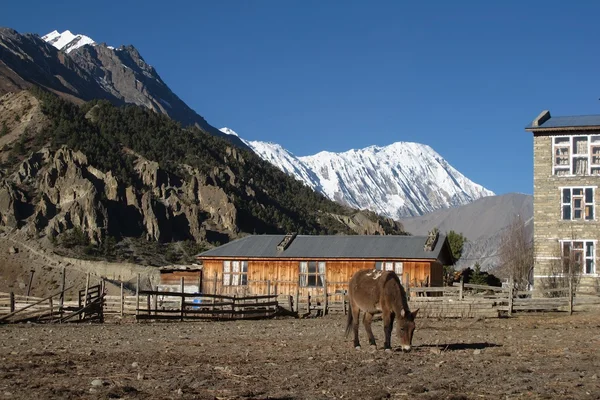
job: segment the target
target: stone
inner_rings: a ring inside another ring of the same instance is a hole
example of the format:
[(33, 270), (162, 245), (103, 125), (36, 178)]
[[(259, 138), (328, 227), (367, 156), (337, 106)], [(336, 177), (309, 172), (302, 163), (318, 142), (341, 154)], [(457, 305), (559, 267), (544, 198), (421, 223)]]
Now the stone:
[(100, 379), (95, 379), (91, 381), (91, 386), (98, 387), (103, 385), (105, 383)]
[(19, 249), (16, 247), (12, 246), (10, 247), (9, 248), (9, 254), (15, 254), (19, 253)]

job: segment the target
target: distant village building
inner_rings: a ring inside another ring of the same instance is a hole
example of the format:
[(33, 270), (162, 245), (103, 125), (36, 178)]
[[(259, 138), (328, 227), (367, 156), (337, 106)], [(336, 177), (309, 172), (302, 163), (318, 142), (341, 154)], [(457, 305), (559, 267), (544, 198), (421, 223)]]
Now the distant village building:
[(202, 253), (197, 256), (203, 267), (202, 292), (207, 293), (248, 295), (279, 294), (320, 295), (346, 289), (351, 276), (360, 269), (394, 270), (403, 280), (410, 279), (411, 285), (424, 286), (443, 286), (443, 266), (454, 264), (447, 237), (434, 231), (430, 236), (354, 235), (347, 236), (279, 235), (260, 235), (248, 236)]
[(598, 240), (600, 236), (600, 225), (596, 208), (598, 201), (598, 185), (600, 181), (600, 115), (552, 117), (549, 111), (544, 111), (524, 129), (533, 133), (534, 173), (534, 288), (541, 289), (557, 277), (563, 276), (571, 267), (580, 274), (582, 284), (598, 284), (597, 252)]

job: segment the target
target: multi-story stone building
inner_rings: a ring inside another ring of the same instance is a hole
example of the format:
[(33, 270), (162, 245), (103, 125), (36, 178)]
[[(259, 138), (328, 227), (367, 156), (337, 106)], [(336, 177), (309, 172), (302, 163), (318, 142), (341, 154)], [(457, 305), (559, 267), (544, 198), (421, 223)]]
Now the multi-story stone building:
[(600, 209), (596, 207), (600, 202), (600, 194), (598, 188), (600, 181), (600, 115), (552, 117), (549, 111), (544, 111), (524, 129), (534, 134), (534, 289), (545, 288), (548, 283), (565, 274), (571, 268), (580, 274), (581, 289), (590, 284), (598, 286), (600, 269), (598, 265), (598, 240), (600, 236)]

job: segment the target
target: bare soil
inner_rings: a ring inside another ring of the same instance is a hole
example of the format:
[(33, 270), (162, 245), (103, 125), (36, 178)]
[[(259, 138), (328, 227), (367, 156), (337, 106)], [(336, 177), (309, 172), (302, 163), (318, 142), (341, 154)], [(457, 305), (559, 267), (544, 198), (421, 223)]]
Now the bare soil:
[(515, 318), (478, 320), (456, 319), (423, 319), (419, 321), (411, 353), (400, 352), (396, 337), (391, 341), (396, 350), (390, 353), (381, 350), (383, 331), (381, 321), (373, 323), (379, 349), (368, 348), (361, 323), (362, 350), (355, 351), (350, 340), (343, 337), (345, 317), (340, 315), (311, 319), (288, 318), (256, 321), (135, 323), (114, 318), (103, 324), (40, 325), (28, 324), (0, 326), (0, 399), (104, 399), (111, 398), (164, 399), (324, 399), (332, 398), (361, 399), (399, 398), (422, 399), (551, 399), (600, 399), (600, 311), (588, 311), (569, 316), (561, 313), (524, 315)]

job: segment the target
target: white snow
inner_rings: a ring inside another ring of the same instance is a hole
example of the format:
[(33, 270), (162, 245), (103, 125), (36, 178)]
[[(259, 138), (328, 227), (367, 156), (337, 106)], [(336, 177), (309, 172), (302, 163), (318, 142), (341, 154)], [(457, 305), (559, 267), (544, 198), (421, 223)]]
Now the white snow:
[(81, 47), (85, 45), (96, 45), (93, 39), (87, 36), (80, 34), (74, 34), (68, 30), (61, 33), (55, 30), (45, 35), (41, 38), (58, 49), (66, 51), (68, 53), (73, 50), (77, 48)]
[[(257, 141), (246, 141), (241, 139), (262, 158), (331, 199), (359, 209), (369, 209), (386, 216), (396, 219), (424, 214), (439, 209), (463, 205), (482, 197), (494, 195), (494, 193), (471, 181), (454, 168), (428, 145), (410, 142), (399, 142), (383, 147), (375, 146), (338, 153), (324, 151), (311, 156), (297, 157), (277, 144)], [(228, 128), (224, 128), (220, 131), (238, 136), (235, 132)]]

